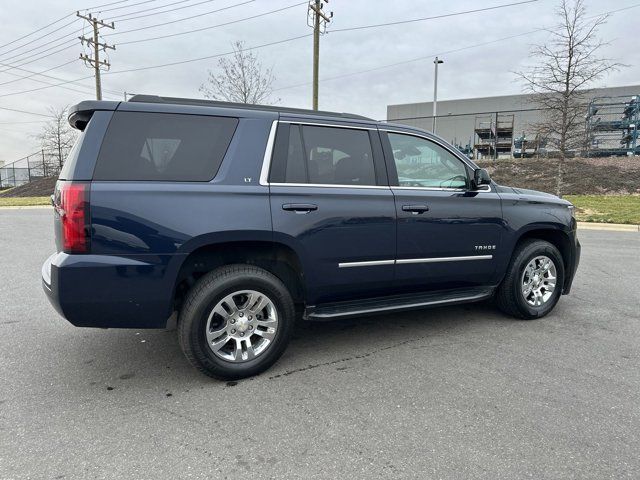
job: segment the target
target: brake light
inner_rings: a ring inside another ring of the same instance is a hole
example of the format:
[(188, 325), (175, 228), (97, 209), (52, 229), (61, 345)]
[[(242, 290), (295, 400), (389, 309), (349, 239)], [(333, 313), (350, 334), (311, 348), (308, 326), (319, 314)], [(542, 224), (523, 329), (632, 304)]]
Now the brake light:
[(87, 253), (89, 249), (88, 214), (89, 205), (88, 198), (88, 185), (81, 183), (74, 183), (60, 182), (59, 187), (59, 202), (56, 202), (56, 210), (60, 216), (62, 228), (62, 242), (63, 250), (67, 253)]

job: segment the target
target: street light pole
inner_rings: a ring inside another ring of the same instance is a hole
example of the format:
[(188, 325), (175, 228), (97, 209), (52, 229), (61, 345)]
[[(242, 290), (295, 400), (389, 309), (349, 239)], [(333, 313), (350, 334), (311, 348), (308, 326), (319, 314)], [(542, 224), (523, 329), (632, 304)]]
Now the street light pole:
[(436, 55), (434, 62), (435, 67), (434, 82), (434, 87), (433, 110), (433, 126), (432, 130), (435, 135), (436, 132), (437, 116), (437, 95), (438, 73), (438, 65), (444, 63), (444, 61), (440, 59)]

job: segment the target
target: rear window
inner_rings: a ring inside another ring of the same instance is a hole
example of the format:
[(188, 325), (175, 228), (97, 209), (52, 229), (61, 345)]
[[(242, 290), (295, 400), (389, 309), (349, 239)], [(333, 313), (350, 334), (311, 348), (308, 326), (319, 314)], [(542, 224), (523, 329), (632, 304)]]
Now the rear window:
[(94, 180), (184, 181), (209, 181), (215, 176), (229, 145), (238, 122), (237, 118), (192, 115), (127, 112), (116, 112), (111, 121), (104, 139), (93, 176)]
[[(80, 131), (73, 146), (67, 155), (62, 168), (59, 174), (59, 179), (64, 180), (71, 180), (71, 174), (75, 169), (82, 143), (84, 139), (85, 131)], [(46, 174), (45, 172), (42, 173)]]

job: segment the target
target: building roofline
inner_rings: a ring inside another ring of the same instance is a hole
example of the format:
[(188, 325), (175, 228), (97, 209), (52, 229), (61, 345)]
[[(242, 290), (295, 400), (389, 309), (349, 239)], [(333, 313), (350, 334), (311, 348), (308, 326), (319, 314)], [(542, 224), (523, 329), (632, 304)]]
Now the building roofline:
[[(514, 94), (499, 95), (458, 98), (438, 99), (438, 103), (445, 102), (454, 101), (458, 102), (474, 100), (496, 99), (510, 97), (529, 97), (539, 95), (535, 93), (512, 93)], [(628, 89), (636, 88), (640, 93), (640, 84), (636, 85), (629, 85), (609, 86), (595, 87), (588, 90), (592, 91), (613, 89), (630, 88)], [(424, 101), (412, 102), (396, 104), (391, 104), (387, 105), (387, 108), (392, 107), (400, 107), (421, 104), (432, 104), (433, 100), (426, 100)]]

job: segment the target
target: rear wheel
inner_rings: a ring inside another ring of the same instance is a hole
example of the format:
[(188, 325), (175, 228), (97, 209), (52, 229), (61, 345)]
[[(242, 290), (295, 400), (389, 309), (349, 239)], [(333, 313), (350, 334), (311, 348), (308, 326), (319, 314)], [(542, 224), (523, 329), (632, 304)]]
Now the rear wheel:
[(506, 275), (496, 294), (496, 301), (499, 308), (507, 314), (524, 319), (533, 319), (545, 316), (554, 308), (560, 297), (564, 280), (564, 266), (561, 254), (553, 244), (542, 240), (532, 239), (520, 244), (515, 250)]
[(290, 339), (295, 316), (293, 302), (287, 289), (279, 279), (265, 270), (250, 265), (230, 265), (215, 270), (200, 278), (188, 294), (179, 316), (178, 334), (181, 347), (188, 360), (203, 373), (216, 378), (225, 379), (241, 378), (257, 374), (269, 368), (283, 353)]

